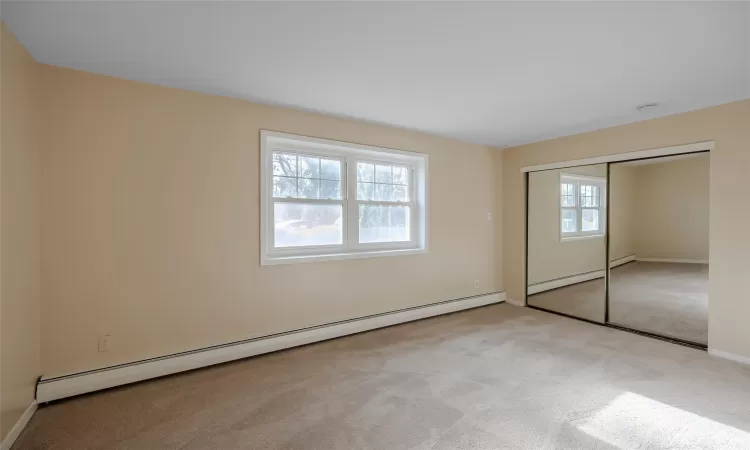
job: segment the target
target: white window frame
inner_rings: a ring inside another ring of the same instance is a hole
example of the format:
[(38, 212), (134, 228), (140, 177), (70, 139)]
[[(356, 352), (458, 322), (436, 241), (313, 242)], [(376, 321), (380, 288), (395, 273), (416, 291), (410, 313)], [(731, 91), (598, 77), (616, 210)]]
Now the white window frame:
[[(260, 138), (261, 157), (260, 172), (261, 218), (261, 265), (271, 265), (315, 261), (392, 256), (427, 253), (427, 194), (426, 190), (428, 158), (426, 154), (389, 149), (269, 131), (261, 129)], [(286, 198), (273, 197), (273, 152), (279, 152), (337, 160), (341, 162), (341, 200), (334, 200)], [(274, 205), (278, 202), (317, 204), (342, 204), (342, 244), (332, 245), (288, 247), (274, 248)], [(410, 206), (410, 240), (403, 242), (371, 243), (359, 243), (359, 208), (361, 204)], [(408, 167), (409, 197), (407, 202), (373, 201), (357, 200), (357, 162), (404, 166)]]
[[(607, 180), (603, 177), (597, 177), (566, 173), (561, 173), (559, 182), (557, 187), (558, 197), (558, 223), (560, 238), (561, 241), (565, 241), (592, 238), (603, 238), (606, 233), (606, 200)], [(580, 185), (596, 185), (599, 189), (599, 208), (585, 207), (581, 207), (580, 194)], [(582, 209), (597, 209), (599, 217), (600, 230), (582, 231)], [(576, 218), (577, 232), (563, 232), (562, 225), (562, 216), (563, 210), (576, 210)], [(563, 184), (573, 184), (576, 186), (575, 195), (575, 206), (562, 207), (562, 193), (561, 189)]]

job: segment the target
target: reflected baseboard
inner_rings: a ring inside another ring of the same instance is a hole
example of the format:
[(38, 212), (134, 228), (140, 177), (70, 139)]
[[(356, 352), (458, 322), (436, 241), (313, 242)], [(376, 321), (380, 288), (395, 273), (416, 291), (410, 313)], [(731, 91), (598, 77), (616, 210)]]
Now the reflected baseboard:
[(635, 260), (641, 262), (647, 262), (670, 263), (674, 263), (695, 264), (708, 264), (710, 260), (679, 259), (657, 258), (646, 258), (636, 257)]
[(604, 269), (570, 276), (529, 285), (527, 289), (527, 295), (532, 295), (551, 290), (571, 285), (602, 278), (604, 278), (605, 273)]
[(610, 264), (610, 268), (618, 267), (618, 266), (629, 263), (630, 262), (637, 261), (637, 258), (635, 254), (631, 254), (611, 261)]
[[(529, 285), (527, 289), (527, 295), (532, 295), (551, 290), (571, 285), (602, 278), (606, 275), (604, 270), (597, 270), (594, 271), (568, 276)], [(615, 260), (610, 262), (610, 269), (636, 260), (635, 253)]]

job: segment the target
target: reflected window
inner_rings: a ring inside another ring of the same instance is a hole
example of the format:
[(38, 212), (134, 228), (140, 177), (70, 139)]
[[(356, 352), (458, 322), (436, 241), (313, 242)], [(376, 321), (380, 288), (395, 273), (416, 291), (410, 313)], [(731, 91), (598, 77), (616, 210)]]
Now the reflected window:
[(605, 210), (603, 206), (605, 202), (606, 182), (605, 178), (562, 173), (560, 181), (560, 233), (562, 239), (570, 238), (600, 236), (604, 236)]

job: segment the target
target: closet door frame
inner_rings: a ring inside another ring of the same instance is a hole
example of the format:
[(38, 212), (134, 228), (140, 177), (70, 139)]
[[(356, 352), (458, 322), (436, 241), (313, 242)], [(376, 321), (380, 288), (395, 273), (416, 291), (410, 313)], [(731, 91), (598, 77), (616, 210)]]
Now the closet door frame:
[[(611, 164), (632, 161), (654, 159), (685, 154), (708, 153), (714, 149), (714, 140), (677, 146), (622, 153), (598, 157), (532, 166), (522, 167), (524, 193), (524, 257), (523, 266), (524, 270), (523, 305), (530, 308), (578, 320), (597, 325), (629, 332), (702, 350), (707, 350), (707, 344), (703, 344), (611, 323), (609, 319), (610, 301), (610, 228), (611, 190), (609, 184)], [(604, 233), (605, 247), (605, 310), (604, 323), (531, 305), (528, 303), (529, 223), (529, 183), (530, 173), (550, 170), (592, 165), (606, 164), (607, 180), (608, 187), (606, 191), (606, 217)]]

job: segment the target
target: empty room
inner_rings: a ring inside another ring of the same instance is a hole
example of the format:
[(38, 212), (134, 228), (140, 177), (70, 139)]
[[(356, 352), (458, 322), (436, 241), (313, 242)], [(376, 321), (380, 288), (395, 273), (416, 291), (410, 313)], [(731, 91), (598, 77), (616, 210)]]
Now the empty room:
[(746, 449), (750, 447), (750, 33), (750, 2), (496, 2), (2, 1), (0, 9), (0, 450), (219, 449)]

